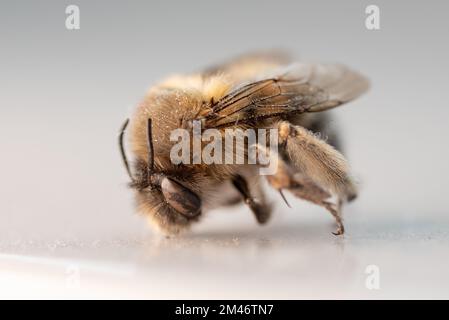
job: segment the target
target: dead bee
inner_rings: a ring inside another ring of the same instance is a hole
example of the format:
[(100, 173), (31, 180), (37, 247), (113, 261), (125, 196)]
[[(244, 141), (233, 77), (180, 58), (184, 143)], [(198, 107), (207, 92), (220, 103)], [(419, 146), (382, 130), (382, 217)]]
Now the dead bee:
[[(200, 121), (204, 130), (213, 128), (223, 131), (236, 128), (249, 129), (273, 128), (278, 130), (278, 158), (276, 174), (266, 176), (267, 182), (283, 196), (282, 190), (287, 190), (296, 196), (325, 208), (333, 215), (337, 224), (336, 234), (344, 234), (341, 212), (343, 202), (353, 200), (356, 196), (356, 188), (350, 176), (346, 160), (338, 150), (337, 134), (328, 131), (326, 114), (318, 113), (338, 106), (355, 98), (367, 90), (368, 82), (363, 76), (341, 65), (300, 63), (293, 64), (285, 54), (260, 53), (247, 55), (200, 73), (174, 76), (151, 88), (143, 101), (137, 108), (132, 118), (124, 123), (119, 136), (120, 148), (125, 166), (131, 181), (130, 186), (135, 189), (138, 208), (153, 224), (166, 233), (173, 234), (199, 220), (205, 211), (215, 207), (234, 204), (243, 200), (250, 208), (258, 222), (262, 224), (268, 221), (272, 211), (261, 186), (261, 176), (257, 174), (258, 164), (197, 164), (173, 163), (169, 153), (174, 144), (170, 137), (171, 131), (181, 128), (192, 131), (192, 121)], [(123, 139), (128, 122), (130, 126), (130, 145), (135, 160), (131, 169), (125, 154)], [(329, 138), (326, 142), (317, 136), (318, 132)]]

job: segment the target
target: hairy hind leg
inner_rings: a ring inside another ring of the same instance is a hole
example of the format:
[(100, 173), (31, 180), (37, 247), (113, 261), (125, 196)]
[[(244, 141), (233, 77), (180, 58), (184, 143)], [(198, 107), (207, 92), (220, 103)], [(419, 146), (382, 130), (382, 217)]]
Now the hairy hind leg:
[(300, 198), (325, 208), (329, 211), (336, 221), (337, 229), (333, 234), (336, 235), (342, 235), (344, 232), (344, 227), (341, 212), (342, 201), (338, 199), (336, 204), (331, 201), (332, 195), (319, 186), (306, 176), (299, 174), (294, 174), (287, 164), (279, 158), (278, 169), (275, 175), (267, 176), (268, 181), (272, 187), (279, 191), (283, 190), (287, 190), (296, 196)]
[(315, 204), (323, 207), (328, 210), (335, 219), (337, 226), (337, 230), (332, 234), (337, 235), (342, 235), (344, 232), (344, 228), (341, 210), (342, 201), (337, 198), (337, 203), (330, 202), (331, 195), (317, 185), (307, 177), (302, 177), (300, 178), (296, 177), (295, 182), (288, 190), (296, 196), (307, 201), (311, 202)]
[[(299, 126), (311, 131), (316, 136), (317, 136), (340, 153), (344, 155), (345, 154), (340, 134), (334, 124), (332, 116), (327, 113), (309, 113), (307, 114), (292, 115), (286, 120), (295, 126)], [(349, 178), (344, 191), (345, 195), (345, 200), (349, 202), (356, 199), (358, 192), (357, 187), (353, 180)]]
[(278, 124), (279, 140), (279, 151), (282, 158), (292, 169), (294, 173), (300, 173), (307, 177), (320, 187), (334, 195), (338, 196), (342, 201), (350, 200), (356, 197), (356, 188), (349, 174), (349, 167), (345, 158), (340, 152), (312, 132), (300, 126), (295, 126), (285, 120)]

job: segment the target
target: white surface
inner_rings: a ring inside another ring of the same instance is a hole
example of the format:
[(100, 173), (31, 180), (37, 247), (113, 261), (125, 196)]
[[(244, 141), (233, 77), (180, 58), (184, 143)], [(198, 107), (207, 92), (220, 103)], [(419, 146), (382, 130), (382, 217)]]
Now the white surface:
[[(249, 212), (239, 210), (228, 217), (222, 212), (189, 235), (168, 239), (148, 235), (114, 239), (47, 241), (17, 241), (1, 247), (0, 298), (184, 298), (188, 299), (245, 298), (277, 299), (310, 298), (354, 299), (363, 298), (449, 298), (449, 241), (448, 222), (423, 219), (400, 220), (396, 219), (371, 219), (366, 216), (348, 220), (346, 237), (338, 238), (330, 234), (334, 227), (326, 213), (304, 205), (308, 212), (294, 217), (292, 213), (269, 226), (260, 228), (255, 225)], [(367, 278), (366, 267), (374, 264), (380, 269), (380, 289), (370, 291), (366, 285)], [(244, 223), (237, 226), (239, 216)]]

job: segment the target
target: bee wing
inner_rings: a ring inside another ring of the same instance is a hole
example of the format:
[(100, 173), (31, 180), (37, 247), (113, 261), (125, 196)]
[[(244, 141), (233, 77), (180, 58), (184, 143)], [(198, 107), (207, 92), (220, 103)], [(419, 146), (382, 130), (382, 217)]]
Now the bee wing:
[(210, 111), (205, 115), (206, 127), (222, 127), (248, 123), (255, 120), (279, 117), (289, 114), (295, 114), (307, 112), (317, 112), (336, 107), (357, 97), (368, 89), (370, 83), (364, 76), (341, 65), (331, 64), (310, 64), (302, 63), (293, 65), (274, 76), (268, 76), (261, 79), (238, 87), (209, 107)]

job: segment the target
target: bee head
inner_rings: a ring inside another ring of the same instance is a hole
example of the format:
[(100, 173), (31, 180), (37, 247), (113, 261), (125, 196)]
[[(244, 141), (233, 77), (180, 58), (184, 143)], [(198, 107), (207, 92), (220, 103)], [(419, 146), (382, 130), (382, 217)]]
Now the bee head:
[(138, 159), (135, 165), (135, 175), (132, 174), (124, 149), (123, 140), (124, 133), (129, 121), (125, 122), (120, 133), (119, 143), (123, 161), (126, 169), (131, 180), (129, 186), (137, 191), (137, 201), (141, 211), (150, 212), (152, 216), (157, 216), (159, 220), (158, 223), (164, 230), (167, 226), (178, 225), (186, 225), (191, 220), (197, 219), (201, 212), (201, 200), (199, 196), (187, 186), (186, 181), (182, 181), (173, 174), (169, 174), (154, 170), (154, 153), (152, 133), (152, 124), (151, 119), (148, 119), (147, 129), (148, 155), (146, 161), (142, 159)]

